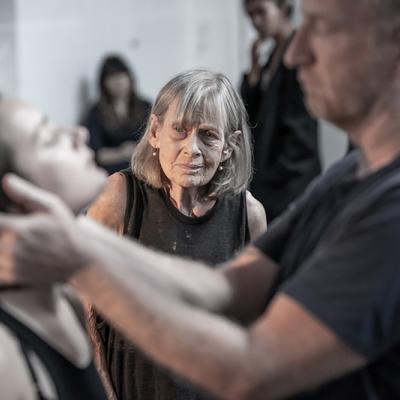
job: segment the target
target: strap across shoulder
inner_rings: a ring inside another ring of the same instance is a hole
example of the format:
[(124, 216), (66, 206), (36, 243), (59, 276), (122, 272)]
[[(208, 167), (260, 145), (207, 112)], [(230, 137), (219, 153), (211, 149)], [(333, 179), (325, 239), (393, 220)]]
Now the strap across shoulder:
[(137, 239), (139, 236), (142, 223), (144, 205), (143, 204), (143, 189), (142, 184), (135, 176), (132, 172), (131, 167), (120, 171), (125, 177), (127, 190), (126, 209), (125, 208), (124, 225), (123, 234), (128, 235)]

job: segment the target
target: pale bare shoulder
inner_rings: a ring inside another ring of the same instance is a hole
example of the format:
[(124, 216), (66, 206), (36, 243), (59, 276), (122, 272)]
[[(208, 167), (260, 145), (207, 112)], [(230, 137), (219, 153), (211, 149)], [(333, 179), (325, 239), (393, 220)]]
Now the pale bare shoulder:
[(91, 218), (115, 231), (120, 234), (123, 234), (124, 214), (125, 216), (127, 189), (125, 177), (120, 173), (115, 173), (108, 178), (105, 188), (95, 201), (92, 204), (88, 210), (87, 216)]
[(253, 241), (257, 237), (267, 229), (267, 219), (266, 214), (264, 208), (260, 202), (254, 198), (250, 192), (246, 190), (246, 195), (247, 211), (250, 236)]
[(1, 393), (1, 398), (13, 400), (24, 399), (36, 399), (30, 378), (30, 375), (20, 351), (20, 347), (17, 341), (8, 329), (0, 325), (0, 371)]

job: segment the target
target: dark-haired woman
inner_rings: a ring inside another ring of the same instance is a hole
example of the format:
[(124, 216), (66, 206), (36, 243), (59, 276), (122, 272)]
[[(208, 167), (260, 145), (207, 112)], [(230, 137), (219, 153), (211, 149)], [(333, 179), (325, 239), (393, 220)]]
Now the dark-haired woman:
[(137, 95), (135, 88), (135, 81), (132, 73), (126, 63), (119, 56), (109, 56), (104, 59), (100, 70), (99, 81), (100, 99), (90, 110), (85, 123), (90, 133), (89, 145), (95, 151), (97, 163), (107, 170), (109, 174), (127, 167), (137, 141), (141, 135), (147, 115), (151, 104)]

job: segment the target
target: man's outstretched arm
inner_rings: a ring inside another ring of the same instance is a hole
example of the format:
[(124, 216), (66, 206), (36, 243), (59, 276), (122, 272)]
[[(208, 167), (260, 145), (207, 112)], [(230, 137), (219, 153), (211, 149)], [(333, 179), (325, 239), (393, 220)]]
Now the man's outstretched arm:
[[(251, 326), (245, 327), (219, 314), (219, 308), (228, 307), (237, 292), (242, 295), (242, 303), (253, 302), (253, 292), (239, 289), (242, 279), (248, 289), (254, 287), (254, 299), (262, 298), (259, 292), (262, 287), (267, 288), (268, 279), (263, 283), (259, 274), (269, 270), (268, 259), (257, 252), (253, 253), (255, 270), (237, 261), (236, 267), (228, 265), (224, 271), (240, 271), (240, 279), (225, 278), (227, 273), (215, 272), (191, 262), (157, 254), (135, 243), (129, 244), (101, 227), (86, 222), (78, 225), (58, 201), (39, 191), (40, 197), (31, 196), (25, 203), (46, 211), (32, 216), (18, 217), (2, 216), (0, 225), (15, 229), (18, 237), (12, 257), (11, 267), (16, 281), (39, 283), (66, 279), (73, 273), (80, 288), (103, 314), (142, 349), (157, 361), (222, 398), (279, 398), (311, 388), (363, 365), (364, 359), (345, 346), (332, 331), (285, 294), (278, 295), (259, 318)], [(193, 285), (202, 288), (196, 295), (178, 285), (173, 270), (200, 277)], [(173, 276), (168, 285), (143, 272), (160, 264), (162, 275), (168, 282), (168, 275)], [(205, 299), (208, 287), (211, 300), (209, 305)], [(250, 278), (244, 271), (253, 271)], [(18, 195), (23, 198), (24, 189)], [(253, 304), (259, 306), (257, 299)]]

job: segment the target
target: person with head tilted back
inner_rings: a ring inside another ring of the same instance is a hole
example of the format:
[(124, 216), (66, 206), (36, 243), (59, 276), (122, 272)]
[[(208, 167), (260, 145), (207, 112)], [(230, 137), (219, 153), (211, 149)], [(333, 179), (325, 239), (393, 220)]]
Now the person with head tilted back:
[[(92, 361), (92, 352), (77, 298), (63, 286), (42, 284), (37, 288), (24, 283), (17, 286), (8, 284), (5, 280), (0, 280), (0, 366), (1, 398), (9, 400), (26, 399), (80, 399), (84, 400), (93, 399), (105, 400), (106, 396)], [(101, 189), (105, 182), (105, 173), (94, 165), (93, 152), (86, 147), (87, 131), (83, 127), (62, 128), (49, 121), (41, 111), (22, 101), (2, 99), (0, 103), (0, 147), (1, 151), (0, 176), (8, 172), (16, 172), (44, 189), (56, 192), (76, 212), (88, 204)], [(0, 191), (0, 206), (4, 211), (10, 203), (5, 194)], [(11, 243), (13, 239), (12, 235), (2, 234), (3, 239)], [(37, 240), (44, 245), (39, 238), (32, 236), (33, 241)]]

